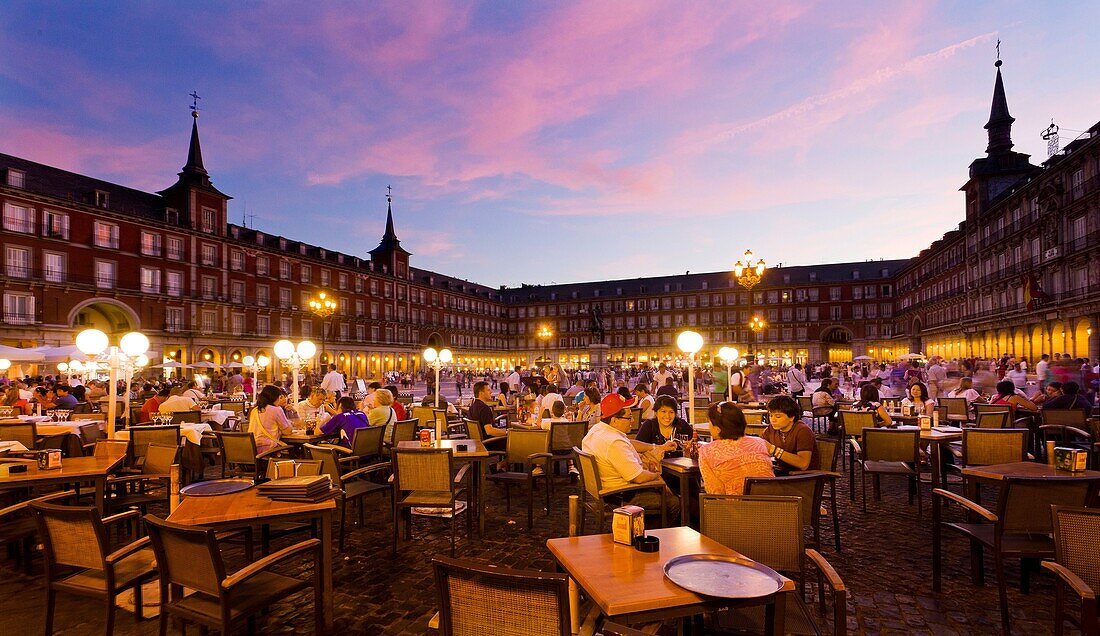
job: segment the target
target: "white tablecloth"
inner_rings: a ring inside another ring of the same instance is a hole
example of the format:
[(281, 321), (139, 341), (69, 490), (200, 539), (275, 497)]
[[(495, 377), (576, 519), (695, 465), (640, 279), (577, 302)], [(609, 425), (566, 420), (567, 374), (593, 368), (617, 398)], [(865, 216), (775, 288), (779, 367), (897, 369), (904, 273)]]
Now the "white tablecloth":
[[(181, 436), (181, 443), (185, 439), (190, 441), (195, 444), (200, 444), (202, 435), (204, 433), (212, 430), (208, 423), (179, 423)], [(130, 430), (115, 431), (114, 439), (123, 440), (130, 440)]]
[(50, 422), (52, 421), (52, 417), (45, 415), (40, 416), (30, 415), (19, 415), (17, 418), (25, 422), (33, 422), (37, 423)]
[(216, 421), (218, 424), (223, 426), (228, 419), (237, 414), (233, 411), (227, 410), (203, 410), (202, 415), (203, 419)]

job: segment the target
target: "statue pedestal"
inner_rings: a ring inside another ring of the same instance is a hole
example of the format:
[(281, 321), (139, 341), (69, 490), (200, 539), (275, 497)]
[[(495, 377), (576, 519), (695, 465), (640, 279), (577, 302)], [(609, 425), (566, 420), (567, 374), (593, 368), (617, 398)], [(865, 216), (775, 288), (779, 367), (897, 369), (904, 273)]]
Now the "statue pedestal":
[(608, 361), (610, 349), (610, 345), (605, 344), (593, 343), (588, 346), (589, 352), (589, 367), (594, 370), (608, 367)]

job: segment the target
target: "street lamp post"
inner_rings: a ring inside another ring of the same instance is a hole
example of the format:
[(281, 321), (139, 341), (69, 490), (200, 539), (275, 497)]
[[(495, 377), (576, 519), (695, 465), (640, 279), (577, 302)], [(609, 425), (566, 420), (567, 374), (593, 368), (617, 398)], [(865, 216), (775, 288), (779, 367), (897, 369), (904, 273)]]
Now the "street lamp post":
[(718, 351), (718, 356), (721, 362), (726, 366), (727, 372), (727, 400), (733, 402), (732, 381), (732, 367), (736, 364), (739, 357), (739, 351), (735, 348), (727, 347), (723, 347)]
[[(439, 351), (431, 347), (427, 347), (423, 352), (423, 360), (434, 370), (435, 380), (435, 408), (439, 408), (440, 388), (440, 370), (443, 365), (449, 363), (453, 360), (453, 354), (449, 349), (445, 348)], [(436, 440), (442, 440), (442, 425), (438, 418), (436, 420)]]
[[(318, 294), (318, 297), (310, 300), (309, 305), (311, 312), (321, 318), (322, 322), (322, 336), (321, 359), (326, 359), (326, 343), (328, 318), (334, 314), (337, 308), (337, 303), (327, 296), (326, 292), (323, 291)], [(325, 369), (322, 368), (322, 374)]]
[(747, 290), (749, 301), (749, 313), (752, 320), (749, 325), (752, 330), (752, 341), (749, 345), (749, 353), (751, 357), (756, 333), (764, 325), (761, 319), (759, 326), (753, 326), (757, 319), (753, 314), (753, 308), (752, 289), (761, 282), (766, 266), (764, 259), (759, 259), (755, 266), (752, 262), (754, 256), (751, 250), (746, 250), (743, 256), (744, 262), (739, 259), (733, 267), (735, 276), (739, 284)]
[(703, 338), (701, 334), (693, 331), (684, 331), (679, 334), (677, 338), (677, 345), (680, 350), (688, 355), (689, 360), (688, 373), (689, 407), (689, 422), (694, 429), (695, 422), (694, 393), (694, 372), (695, 356), (702, 347), (703, 343)]
[(129, 391), (134, 369), (148, 364), (147, 352), (150, 344), (148, 338), (140, 332), (130, 332), (122, 335), (118, 346), (109, 346), (108, 335), (97, 329), (87, 329), (77, 334), (75, 341), (77, 348), (89, 358), (90, 363), (82, 368), (94, 369), (100, 363), (106, 363), (109, 373), (107, 432), (108, 438), (113, 438), (117, 415), (117, 385), (120, 371), (126, 382), (126, 391), (125, 404), (127, 425), (129, 421)]
[(554, 334), (547, 324), (542, 324), (536, 333), (536, 337), (542, 341), (544, 346), (544, 359), (550, 361), (548, 354), (548, 345)]
[(255, 358), (251, 355), (243, 357), (242, 364), (249, 368), (252, 374), (253, 384), (253, 391), (252, 402), (255, 403), (258, 393), (258, 373), (261, 368), (266, 368), (271, 361), (266, 355), (261, 355)]
[(295, 345), (288, 340), (283, 339), (275, 343), (273, 350), (275, 356), (279, 358), (282, 363), (290, 367), (292, 371), (292, 403), (297, 406), (299, 399), (299, 387), (298, 374), (301, 368), (306, 366), (316, 353), (316, 346), (310, 341), (304, 340)]

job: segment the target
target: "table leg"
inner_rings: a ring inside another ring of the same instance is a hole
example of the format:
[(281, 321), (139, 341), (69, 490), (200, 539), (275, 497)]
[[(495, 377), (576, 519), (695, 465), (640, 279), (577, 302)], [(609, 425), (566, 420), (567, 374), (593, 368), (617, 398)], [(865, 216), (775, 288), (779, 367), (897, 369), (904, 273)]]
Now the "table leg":
[(485, 487), (486, 459), (485, 461), (474, 462), (477, 472), (475, 479), (477, 486), (476, 490), (478, 523), (479, 538), (483, 538), (485, 531), (484, 497)]
[(942, 488), (941, 481), (942, 477), (941, 470), (941, 444), (937, 442), (931, 442), (931, 486), (933, 489), (938, 488)]
[[(765, 617), (765, 632), (777, 636), (782, 636), (785, 632), (785, 607), (787, 600), (787, 595), (796, 593), (798, 592), (788, 592), (775, 595), (773, 603), (767, 606)], [(770, 617), (770, 629), (767, 623)], [(772, 613), (769, 617), (767, 609)]]
[(320, 514), (322, 550), (322, 596), (324, 625), (327, 632), (333, 632), (334, 623), (333, 561), (332, 510), (325, 510)]
[(105, 504), (105, 488), (106, 476), (99, 476), (94, 480), (95, 488), (95, 504), (102, 514), (106, 515)]
[(690, 496), (689, 479), (687, 473), (681, 473), (679, 477), (680, 483), (680, 494), (681, 526), (689, 526), (690, 509), (689, 500)]

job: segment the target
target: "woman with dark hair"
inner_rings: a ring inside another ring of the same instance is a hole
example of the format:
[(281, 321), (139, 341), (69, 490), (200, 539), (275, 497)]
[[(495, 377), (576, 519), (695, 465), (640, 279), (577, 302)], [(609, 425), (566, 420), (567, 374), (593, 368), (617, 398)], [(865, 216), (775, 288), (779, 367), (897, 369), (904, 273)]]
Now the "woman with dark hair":
[(712, 404), (708, 410), (708, 420), (710, 421), (713, 441), (699, 448), (699, 465), (704, 488), (708, 494), (735, 495), (743, 494), (745, 477), (770, 477), (774, 475), (767, 445), (763, 439), (745, 435), (746, 421), (740, 408), (731, 402), (726, 401)]
[[(657, 397), (654, 407), (655, 417), (642, 421), (636, 437), (638, 441), (659, 445), (678, 436), (690, 436), (694, 433), (691, 425), (677, 415), (677, 400), (667, 395)], [(665, 456), (674, 456), (674, 453), (670, 453)]]
[(326, 434), (334, 434), (339, 432), (340, 436), (339, 443), (344, 446), (350, 448), (355, 429), (369, 427), (368, 416), (357, 408), (356, 401), (349, 396), (343, 396), (338, 400), (337, 405), (339, 412), (320, 426), (321, 431)]
[(996, 384), (996, 396), (989, 402), (992, 404), (1003, 404), (1012, 406), (1017, 411), (1024, 411), (1032, 413), (1038, 413), (1038, 408), (1034, 402), (1017, 394), (1015, 384), (1010, 380), (1002, 380)]
[(506, 382), (503, 381), (499, 383), (499, 393), (497, 397), (497, 403), (502, 407), (507, 408), (513, 406), (514, 402), (510, 385)]
[(876, 421), (885, 426), (891, 426), (893, 422), (884, 404), (881, 402), (878, 390), (873, 383), (866, 383), (860, 390), (860, 399), (853, 406), (854, 410), (869, 410), (874, 413)]
[(903, 408), (909, 406), (913, 408), (914, 414), (919, 415), (931, 416), (935, 408), (935, 401), (930, 399), (927, 387), (923, 382), (917, 381), (909, 385), (907, 390), (908, 396), (902, 400), (901, 404)]
[(598, 389), (593, 386), (584, 389), (583, 396), (584, 396), (578, 411), (578, 420), (585, 420), (594, 426), (596, 422), (600, 421), (602, 415), (600, 407), (601, 397)]
[(249, 430), (255, 438), (258, 454), (281, 445), (280, 438), (282, 434), (289, 434), (293, 432), (293, 428), (288, 419), (284, 410), (287, 403), (286, 393), (280, 388), (274, 385), (266, 385), (257, 397), (256, 404), (249, 416)]

